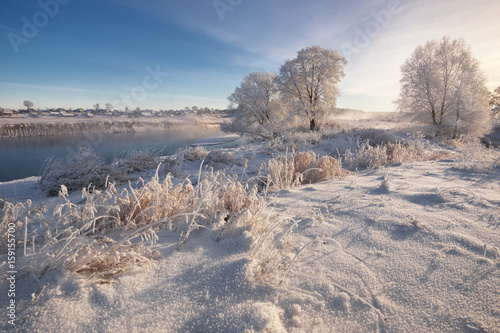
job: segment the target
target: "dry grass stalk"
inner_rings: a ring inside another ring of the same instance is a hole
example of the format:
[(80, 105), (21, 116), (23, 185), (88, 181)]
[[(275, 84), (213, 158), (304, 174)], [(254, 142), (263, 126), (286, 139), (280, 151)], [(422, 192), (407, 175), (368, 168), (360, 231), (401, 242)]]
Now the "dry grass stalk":
[(109, 246), (105, 241), (95, 241), (85, 247), (85, 250), (74, 254), (74, 256), (68, 257), (65, 263), (65, 268), (85, 278), (89, 282), (109, 283), (117, 276), (127, 271), (132, 270), (137, 267), (147, 267), (158, 257), (159, 253), (151, 250), (142, 244), (125, 244), (122, 242)]
[(16, 240), (15, 245), (18, 246), (24, 238), (24, 244), (26, 249), (28, 236), (27, 225), (33, 219), (43, 219), (43, 213), (46, 212), (46, 208), (43, 204), (31, 209), (32, 203), (30, 199), (23, 203), (13, 203), (0, 199), (0, 254), (3, 254), (7, 252), (9, 241), (9, 234), (14, 235)]
[(146, 267), (152, 263), (154, 259), (158, 256), (158, 252), (152, 251), (141, 243), (133, 245), (130, 241), (134, 236), (125, 239), (120, 242), (117, 242), (105, 236), (79, 236), (75, 233), (54, 243), (50, 243), (43, 247), (41, 254), (33, 256), (30, 267), (39, 279), (49, 271), (63, 267), (69, 271), (77, 274), (86, 279), (87, 282), (108, 283), (124, 272), (133, 270), (137, 267)]
[(279, 156), (267, 162), (262, 168), (266, 175), (266, 185), (279, 189), (297, 186), (303, 184), (307, 184), (316, 183), (328, 179), (332, 179), (339, 178), (349, 173), (349, 172), (343, 169), (340, 162), (331, 156), (319, 156), (310, 150), (309, 152), (299, 152)]

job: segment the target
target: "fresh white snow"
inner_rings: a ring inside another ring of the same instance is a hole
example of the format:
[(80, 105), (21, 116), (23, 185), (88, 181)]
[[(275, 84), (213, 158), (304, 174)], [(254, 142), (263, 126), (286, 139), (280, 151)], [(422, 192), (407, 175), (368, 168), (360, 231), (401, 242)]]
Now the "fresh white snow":
[[(500, 169), (498, 165), (485, 172), (466, 171), (456, 166), (461, 155), (456, 148), (448, 148), (450, 155), (439, 160), (397, 164), (391, 167), (360, 170), (339, 180), (332, 180), (268, 193), (266, 213), (273, 217), (261, 233), (252, 233), (236, 228), (220, 239), (210, 226), (193, 232), (184, 246), (176, 250), (181, 230), (158, 231), (159, 240), (149, 248), (161, 253), (153, 265), (122, 274), (111, 284), (87, 284), (79, 277), (63, 270), (49, 272), (40, 280), (29, 274), (19, 274), (16, 287), (17, 316), (16, 329), (27, 332), (123, 332), (127, 331), (176, 332), (500, 332)], [(0, 184), (0, 197), (18, 201), (33, 200), (33, 206), (43, 202), (52, 210), (62, 199), (44, 197), (35, 186), (36, 177)], [(260, 165), (273, 155), (283, 153), (265, 146), (249, 145), (228, 150), (247, 163), (231, 164), (231, 172), (244, 173), (246, 178), (256, 177)], [(280, 264), (265, 275), (258, 275), (258, 269), (266, 259)], [(185, 164), (186, 171), (196, 174), (201, 162)], [(20, 263), (29, 264), (30, 252), (24, 259), (21, 248), (16, 252)], [(323, 144), (313, 147), (317, 152), (336, 149)], [(1, 330), (10, 329), (6, 315), (2, 315)], [(81, 200), (80, 193), (72, 193), (69, 198), (75, 203)], [(2, 279), (0, 290), (4, 295), (8, 286), (6, 280)], [(0, 266), (5, 271), (7, 257), (2, 254)], [(0, 306), (5, 310), (7, 298), (1, 295)], [(146, 180), (152, 172), (142, 175)]]

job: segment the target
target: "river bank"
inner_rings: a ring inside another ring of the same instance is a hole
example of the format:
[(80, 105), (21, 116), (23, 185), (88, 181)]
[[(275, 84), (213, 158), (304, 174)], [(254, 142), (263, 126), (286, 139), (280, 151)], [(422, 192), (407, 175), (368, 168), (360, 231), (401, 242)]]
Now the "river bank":
[(73, 117), (75, 118), (38, 117), (20, 116), (8, 118), (0, 118), (0, 138), (13, 138), (64, 135), (74, 135), (98, 133), (108, 134), (117, 133), (131, 133), (148, 132), (168, 130), (181, 130), (186, 127), (193, 126), (211, 129), (218, 128), (223, 119), (219, 117), (207, 115), (201, 116), (150, 117), (144, 117), (132, 118), (123, 116), (121, 117), (97, 116), (93, 118)]

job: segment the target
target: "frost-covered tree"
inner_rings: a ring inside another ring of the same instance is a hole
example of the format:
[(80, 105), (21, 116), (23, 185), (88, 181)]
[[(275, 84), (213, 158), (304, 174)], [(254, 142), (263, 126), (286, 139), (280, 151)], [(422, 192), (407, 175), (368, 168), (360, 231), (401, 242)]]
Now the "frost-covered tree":
[(269, 137), (277, 133), (283, 124), (284, 116), (283, 108), (279, 99), (279, 91), (276, 82), (276, 75), (269, 72), (254, 72), (249, 74), (243, 79), (241, 83), (228, 98), (230, 103), (229, 108), (234, 109), (233, 118), (231, 124), (223, 128), (224, 130), (253, 136)]
[(498, 87), (490, 96), (490, 103), (492, 115), (493, 118), (496, 119), (500, 118), (500, 87)]
[(418, 120), (433, 126), (436, 130), (436, 135), (454, 137), (461, 135), (481, 136), (489, 131), (491, 127), (490, 111), (488, 105), (488, 90), (478, 61), (472, 56), (470, 48), (463, 39), (452, 40), (448, 37), (443, 37), (440, 41), (434, 40), (418, 46), (410, 57), (401, 67), (402, 74), (400, 95), (397, 104), (400, 111), (414, 114)]
[(278, 86), (285, 99), (289, 100), (292, 105), (293, 111), (305, 118), (308, 126), (311, 131), (317, 129), (321, 122), (329, 112), (335, 110), (337, 98), (339, 94), (338, 84), (345, 75), (344, 68), (347, 64), (346, 59), (340, 56), (336, 50), (329, 49), (325, 49), (319, 46), (312, 46), (299, 51), (295, 59), (288, 60), (281, 66), (278, 78)]
[(112, 104), (108, 103), (106, 103), (105, 106), (108, 111), (112, 111), (113, 107), (114, 108)]
[(23, 104), (27, 109), (29, 112), (30, 108), (32, 108), (34, 104), (30, 101), (29, 100), (25, 100), (23, 103)]

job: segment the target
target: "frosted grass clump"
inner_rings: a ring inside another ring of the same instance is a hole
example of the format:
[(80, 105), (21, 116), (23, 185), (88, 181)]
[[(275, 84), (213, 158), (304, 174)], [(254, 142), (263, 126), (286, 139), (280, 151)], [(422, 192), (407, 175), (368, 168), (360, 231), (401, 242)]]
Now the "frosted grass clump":
[(62, 184), (71, 192), (81, 189), (91, 184), (99, 188), (104, 187), (107, 176), (104, 167), (104, 159), (93, 152), (85, 148), (81, 148), (77, 155), (72, 156), (66, 163), (63, 159), (57, 159), (51, 158), (46, 160), (42, 168), (40, 177), (38, 184), (41, 190), (49, 196), (56, 196)]
[(158, 170), (149, 183), (139, 180), (136, 189), (129, 183), (129, 188), (118, 191), (113, 183), (102, 191), (94, 188), (85, 188), (82, 192), (84, 203), (79, 205), (72, 203), (68, 197), (68, 189), (62, 185), (59, 194), (63, 202), (54, 209), (54, 221), (48, 223), (43, 238), (39, 237), (37, 241), (44, 244), (32, 258), (30, 269), (39, 278), (51, 270), (63, 268), (75, 273), (91, 282), (108, 283), (123, 272), (147, 266), (159, 255), (146, 247), (145, 242), (155, 243), (158, 239), (157, 232), (161, 230), (181, 230), (178, 248), (185, 244), (193, 230), (210, 227), (221, 237), (232, 229), (242, 227), (248, 230), (252, 229), (259, 223), (265, 203), (255, 187), (250, 188), (233, 177), (211, 172), (199, 177), (198, 185), (193, 186), (189, 180), (174, 186), (170, 175), (160, 182)]
[(205, 162), (206, 164), (216, 170), (230, 169), (234, 164), (243, 165), (242, 160), (232, 151), (225, 149), (218, 149), (210, 152), (207, 156)]
[(197, 161), (206, 159), (209, 154), (209, 151), (203, 146), (197, 146), (195, 147), (189, 147), (185, 149), (183, 153), (184, 157), (184, 159), (191, 162), (195, 162)]
[(349, 172), (343, 169), (340, 162), (336, 159), (330, 156), (320, 156), (311, 151), (306, 152), (299, 152), (279, 156), (270, 160), (261, 167), (265, 175), (265, 184), (275, 189), (279, 190), (304, 184), (316, 183), (328, 179), (332, 179), (339, 178), (349, 173)]
[(454, 164), (454, 168), (460, 170), (480, 173), (485, 172), (489, 172), (496, 168), (500, 167), (500, 150), (493, 148), (486, 148), (478, 139), (468, 139), (470, 140), (465, 140), (460, 144), (461, 148), (461, 156)]
[(128, 150), (121, 153), (121, 156), (115, 157), (112, 166), (122, 169), (124, 169), (129, 173), (137, 171), (144, 171), (150, 169), (157, 168), (160, 151), (155, 149), (149, 149), (137, 150)]
[(361, 141), (357, 141), (357, 147), (347, 149), (344, 155), (344, 163), (349, 169), (366, 168), (385, 167), (400, 163), (412, 163), (420, 161), (435, 160), (444, 157), (445, 153), (431, 149), (427, 141), (420, 136), (416, 135), (406, 140), (400, 142), (374, 145), (371, 145), (369, 140)]

